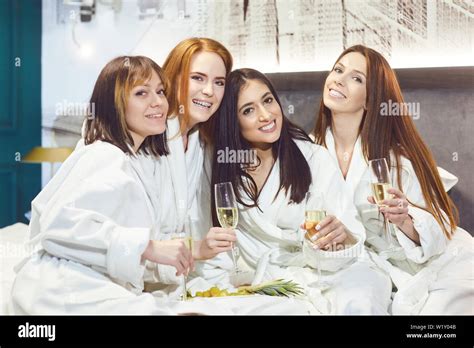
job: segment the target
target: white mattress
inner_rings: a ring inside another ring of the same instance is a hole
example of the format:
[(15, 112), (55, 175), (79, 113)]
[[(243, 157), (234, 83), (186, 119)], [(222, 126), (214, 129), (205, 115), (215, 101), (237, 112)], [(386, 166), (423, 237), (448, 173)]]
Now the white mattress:
[(28, 226), (22, 223), (16, 223), (16, 224), (0, 229), (0, 315), (9, 314), (8, 305), (10, 301), (10, 297), (11, 289), (15, 275), (13, 267), (21, 261), (25, 257), (29, 255), (27, 248), (25, 248), (24, 243), (27, 237)]

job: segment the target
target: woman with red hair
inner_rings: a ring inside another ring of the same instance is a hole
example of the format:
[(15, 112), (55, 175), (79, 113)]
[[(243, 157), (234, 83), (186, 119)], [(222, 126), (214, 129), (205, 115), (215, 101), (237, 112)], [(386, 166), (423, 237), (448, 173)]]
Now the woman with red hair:
[[(170, 87), (167, 91), (167, 97), (170, 104), (167, 123), (167, 142), (170, 154), (159, 159), (144, 155), (139, 159), (147, 174), (151, 175), (150, 185), (156, 186), (160, 203), (161, 226), (160, 227), (161, 237), (166, 240), (182, 236), (186, 233), (199, 236), (203, 235), (205, 239), (194, 242), (194, 257), (199, 260), (211, 258), (219, 253), (231, 250), (231, 243), (236, 240), (235, 233), (232, 229), (226, 229), (218, 227), (212, 228), (207, 231), (196, 231), (199, 218), (195, 213), (195, 197), (204, 163), (204, 146), (212, 141), (210, 135), (210, 124), (223, 98), (227, 75), (232, 69), (232, 55), (221, 43), (211, 39), (193, 37), (179, 42), (170, 52), (163, 65), (163, 71), (169, 81)], [(172, 285), (165, 292), (176, 290), (171, 294), (182, 294), (181, 290), (173, 285), (182, 284), (182, 278), (176, 277), (174, 269), (166, 265), (158, 265), (152, 283), (163, 283)]]

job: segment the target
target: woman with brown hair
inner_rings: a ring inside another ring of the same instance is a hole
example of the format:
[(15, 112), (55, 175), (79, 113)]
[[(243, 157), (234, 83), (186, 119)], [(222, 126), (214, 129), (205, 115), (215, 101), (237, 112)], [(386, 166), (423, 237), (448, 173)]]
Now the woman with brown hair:
[(97, 79), (90, 101), (91, 109), (96, 111), (89, 117), (85, 125), (84, 145), (78, 146), (57, 173), (33, 201), (30, 228), (31, 247), (35, 250), (18, 268), (12, 291), (14, 313), (21, 314), (161, 314), (173, 313), (169, 302), (157, 299), (150, 294), (143, 293), (145, 280), (152, 279), (156, 265), (168, 265), (176, 275), (186, 274), (193, 268), (194, 258), (204, 257), (205, 246), (197, 248), (196, 254), (192, 254), (182, 240), (162, 240), (160, 233), (160, 203), (158, 193), (150, 191), (153, 187), (136, 157), (142, 153), (157, 158), (164, 158), (168, 152), (165, 132), (168, 103), (165, 93), (167, 83), (161, 68), (149, 58), (140, 56), (122, 56), (114, 59), (105, 66)]
[[(333, 158), (338, 164), (344, 178), (348, 204), (355, 203), (367, 231), (367, 242), (379, 265), (390, 272), (395, 286), (398, 290), (393, 300), (392, 313), (397, 314), (420, 313), (426, 314), (472, 313), (473, 287), (473, 268), (472, 237), (458, 226), (457, 209), (445, 191), (450, 188), (448, 181), (444, 186), (433, 156), (416, 129), (404, 100), (395, 74), (385, 59), (377, 52), (360, 44), (344, 50), (326, 79), (314, 133), (316, 143), (327, 147)], [(370, 186), (370, 175), (368, 160), (385, 158), (390, 170), (392, 186), (387, 192), (394, 197), (378, 203), (385, 206), (376, 207)], [(398, 105), (396, 114), (387, 114), (383, 111), (389, 105)], [(383, 233), (389, 233), (394, 241), (389, 244)], [(388, 231), (384, 231), (384, 219), (389, 220)]]

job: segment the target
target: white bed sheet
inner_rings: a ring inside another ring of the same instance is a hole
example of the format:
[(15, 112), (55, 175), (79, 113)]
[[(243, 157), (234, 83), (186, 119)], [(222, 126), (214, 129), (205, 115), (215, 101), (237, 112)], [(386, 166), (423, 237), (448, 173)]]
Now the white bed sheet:
[(15, 278), (14, 266), (20, 262), (25, 257), (29, 255), (29, 253), (24, 243), (27, 239), (28, 231), (28, 225), (21, 223), (17, 223), (0, 229), (0, 315), (12, 314), (9, 307), (11, 296), (11, 290), (14, 278)]
[[(169, 300), (167, 301), (171, 309), (178, 313), (190, 313), (230, 315), (235, 314), (244, 315), (261, 314), (284, 314), (288, 315), (316, 313), (313, 307), (308, 301), (290, 298), (285, 298), (254, 295), (256, 296), (239, 296), (224, 298), (198, 298), (185, 302)], [(18, 264), (26, 257), (30, 255), (30, 251), (25, 243), (28, 239), (28, 225), (21, 223), (16, 224), (0, 229), (0, 315), (12, 315), (11, 304), (11, 290), (15, 276), (14, 267)], [(201, 288), (206, 289), (212, 286), (201, 279), (199, 284)], [(190, 287), (199, 280), (195, 279), (189, 283)], [(166, 295), (153, 293), (158, 298)]]

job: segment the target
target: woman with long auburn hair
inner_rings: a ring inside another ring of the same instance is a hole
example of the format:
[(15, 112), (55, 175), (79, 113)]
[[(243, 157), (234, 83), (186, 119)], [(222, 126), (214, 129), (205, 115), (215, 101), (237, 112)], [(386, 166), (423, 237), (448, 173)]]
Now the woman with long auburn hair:
[[(344, 180), (348, 203), (354, 201), (367, 232), (367, 244), (376, 255), (379, 265), (389, 271), (397, 291), (393, 299), (392, 310), (394, 314), (420, 313), (425, 314), (458, 314), (473, 313), (472, 302), (474, 298), (472, 237), (458, 226), (458, 211), (446, 192), (456, 183), (457, 179), (437, 166), (431, 153), (416, 129), (408, 108), (404, 100), (395, 74), (383, 56), (374, 50), (361, 45), (356, 45), (345, 50), (339, 57), (325, 81), (322, 99), (314, 131), (315, 142), (326, 147), (339, 167)], [(393, 197), (379, 203), (381, 207), (377, 208), (370, 185), (370, 172), (368, 160), (386, 159), (390, 170), (392, 187), (387, 191)], [(392, 242), (382, 236), (386, 233), (390, 233)], [(389, 221), (388, 227), (384, 227), (384, 219)]]
[[(208, 219), (213, 226), (219, 226), (214, 195), (214, 185), (224, 182), (231, 182), (235, 192), (238, 210), (237, 243), (241, 255), (237, 262), (239, 268), (254, 277), (249, 280), (255, 284), (280, 278), (294, 280), (304, 287), (307, 303), (285, 302), (281, 298), (279, 305), (265, 308), (267, 314), (303, 313), (307, 311), (317, 314), (387, 314), (390, 301), (391, 285), (389, 277), (372, 264), (364, 249), (364, 228), (356, 218), (355, 208), (343, 210), (341, 203), (341, 181), (337, 170), (325, 148), (314, 144), (303, 130), (291, 122), (284, 114), (276, 91), (265, 75), (253, 69), (238, 69), (229, 74), (222, 104), (214, 123), (214, 143), (211, 159), (206, 167), (207, 182), (201, 185), (199, 207), (207, 209), (201, 213), (202, 219)], [(228, 254), (223, 253), (206, 263), (200, 270), (205, 278), (210, 278), (225, 285), (233, 264)], [(313, 227), (304, 225), (312, 235), (316, 234), (319, 238), (313, 244), (304, 238), (305, 232), (300, 226), (305, 220), (305, 210), (316, 209), (316, 203), (329, 214)], [(251, 162), (242, 157), (232, 160), (231, 154), (256, 153)], [(320, 280), (316, 267), (322, 270)]]
[[(192, 37), (181, 41), (169, 53), (163, 65), (163, 71), (169, 82), (167, 97), (170, 105), (167, 122), (167, 140), (169, 155), (161, 158), (145, 155), (140, 156), (141, 163), (150, 178), (150, 183), (156, 186), (160, 202), (159, 211), (161, 217), (160, 234), (162, 239), (167, 240), (188, 234), (194, 234), (198, 217), (195, 213), (195, 195), (203, 167), (205, 145), (213, 140), (208, 135), (208, 127), (210, 120), (219, 108), (224, 92), (227, 75), (232, 68), (232, 56), (222, 44), (212, 39)], [(231, 248), (231, 242), (235, 241), (234, 230), (217, 227), (198, 232), (204, 239), (194, 241), (195, 259), (207, 259)], [(173, 290), (172, 296), (181, 294), (183, 290), (175, 285), (182, 284), (182, 277), (176, 277), (173, 269), (166, 265), (158, 265), (154, 281), (171, 285), (163, 291), (169, 294)], [(152, 292), (155, 288), (151, 284), (147, 289)]]

